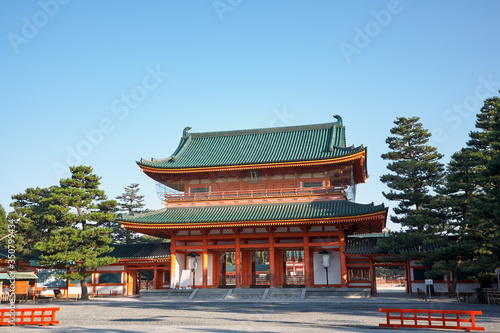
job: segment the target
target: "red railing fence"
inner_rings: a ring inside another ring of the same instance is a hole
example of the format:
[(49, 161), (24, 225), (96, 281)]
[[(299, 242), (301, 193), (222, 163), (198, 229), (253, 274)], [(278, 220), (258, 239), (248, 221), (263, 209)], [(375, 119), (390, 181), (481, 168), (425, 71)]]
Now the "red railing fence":
[[(393, 327), (393, 329), (397, 329), (398, 327), (411, 328), (453, 329), (458, 330), (464, 330), (468, 332), (472, 330), (484, 330), (484, 327), (475, 327), (475, 315), (482, 315), (482, 311), (441, 310), (419, 309), (406, 309), (380, 308), (379, 312), (386, 312), (386, 323), (380, 323), (379, 327)], [(464, 316), (470, 317), (465, 319)]]
[(60, 311), (60, 308), (16, 308), (14, 309), (0, 309), (0, 326), (5, 325), (15, 326), (18, 325), (42, 325), (44, 326), (58, 324), (61, 322), (55, 320), (56, 311)]

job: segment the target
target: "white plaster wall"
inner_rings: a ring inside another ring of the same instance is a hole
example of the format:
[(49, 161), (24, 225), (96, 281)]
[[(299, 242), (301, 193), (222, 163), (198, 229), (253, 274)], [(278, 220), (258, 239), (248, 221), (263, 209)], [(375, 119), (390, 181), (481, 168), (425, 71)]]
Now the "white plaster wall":
[[(197, 266), (195, 272), (195, 284), (198, 285), (202, 285), (203, 281), (203, 257), (201, 254), (200, 256), (196, 257)], [(207, 285), (212, 287), (213, 283), (213, 255), (209, 253), (208, 257), (207, 278)], [(192, 274), (191, 277), (190, 283), (192, 283)]]
[[(110, 292), (115, 291), (122, 295), (123, 291), (123, 286), (119, 285), (116, 285), (112, 286), (97, 286), (96, 288), (96, 292), (99, 294), (110, 294)], [(93, 291), (91, 290), (93, 289), (89, 288), (89, 294)]]
[[(341, 284), (340, 256), (340, 252), (332, 252), (330, 262), (330, 266), (328, 269), (328, 284)], [(314, 284), (326, 284), (326, 274), (325, 269), (322, 264), (323, 260), (321, 255), (317, 252), (313, 252), (313, 266), (314, 280)]]
[(437, 293), (447, 293), (448, 291), (448, 287), (447, 283), (435, 283), (433, 284), (434, 288), (434, 291)]
[(212, 286), (213, 284), (213, 256), (214, 255), (210, 254), (208, 256), (208, 265), (207, 282), (208, 286)]
[[(68, 290), (68, 294), (73, 295), (77, 294), (81, 294), (81, 287), (69, 287)], [(91, 294), (93, 289), (90, 287), (88, 287), (88, 293)]]
[(424, 290), (425, 290), (425, 284), (423, 283), (412, 283), (411, 285), (412, 289), (411, 292), (413, 293), (417, 293), (417, 289)]
[(185, 269), (184, 261), (185, 255), (183, 254), (176, 254), (175, 271), (175, 277), (176, 285), (178, 288), (180, 279), (181, 273), (181, 271)]

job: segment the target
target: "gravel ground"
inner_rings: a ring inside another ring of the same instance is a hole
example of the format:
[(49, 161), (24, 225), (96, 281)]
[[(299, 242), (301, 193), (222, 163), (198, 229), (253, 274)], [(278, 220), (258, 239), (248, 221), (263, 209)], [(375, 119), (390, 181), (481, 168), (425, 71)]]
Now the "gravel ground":
[[(431, 302), (425, 302), (405, 295), (396, 297), (383, 296), (366, 299), (334, 299), (326, 301), (305, 300), (301, 301), (199, 301), (143, 300), (136, 298), (119, 297), (98, 299), (85, 302), (65, 301), (42, 304), (22, 304), (18, 307), (62, 307), (56, 315), (56, 320), (60, 320), (61, 324), (48, 327), (30, 326), (19, 326), (3, 331), (20, 332), (106, 332), (115, 333), (138, 332), (216, 332), (220, 333), (235, 332), (386, 332), (393, 331), (377, 327), (379, 323), (385, 322), (385, 315), (377, 311), (380, 307), (403, 308), (420, 308), (470, 310), (481, 310), (484, 314), (476, 318), (476, 326), (485, 327), (486, 332), (500, 332), (500, 305), (471, 304), (459, 303), (452, 299), (435, 299)], [(398, 329), (397, 332), (421, 332), (430, 330)]]

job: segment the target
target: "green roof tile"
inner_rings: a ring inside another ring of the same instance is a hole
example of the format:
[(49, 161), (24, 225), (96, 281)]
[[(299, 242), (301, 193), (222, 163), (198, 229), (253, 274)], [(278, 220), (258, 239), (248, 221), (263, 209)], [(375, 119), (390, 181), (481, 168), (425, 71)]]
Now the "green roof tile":
[(170, 258), (170, 243), (153, 243), (149, 244), (124, 244), (112, 245), (115, 249), (111, 252), (104, 255), (114, 257), (120, 259), (141, 259), (148, 258), (152, 259), (165, 258)]
[(345, 148), (345, 130), (340, 117), (336, 115), (338, 121), (334, 123), (247, 130), (201, 133), (188, 133), (189, 127), (185, 128), (179, 145), (170, 157), (162, 159), (154, 159), (150, 161), (142, 159), (137, 163), (141, 166), (160, 168), (164, 169), (206, 167), (231, 166), (255, 164), (293, 162), (308, 161), (337, 158), (351, 155), (365, 150), (364, 146)]
[(329, 200), (327, 201), (299, 202), (295, 203), (277, 203), (211, 206), (191, 207), (169, 207), (150, 213), (132, 216), (124, 216), (118, 220), (122, 222), (153, 224), (166, 224), (189, 223), (193, 224), (204, 223), (252, 222), (290, 220), (333, 218), (338, 217), (352, 217), (386, 211), (385, 205), (361, 204), (340, 200)]

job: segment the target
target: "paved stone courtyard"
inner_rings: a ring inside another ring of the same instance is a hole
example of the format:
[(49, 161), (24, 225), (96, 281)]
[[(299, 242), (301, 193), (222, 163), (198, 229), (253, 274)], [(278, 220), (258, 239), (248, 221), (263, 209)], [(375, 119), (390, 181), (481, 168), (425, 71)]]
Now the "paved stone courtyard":
[[(240, 332), (388, 332), (393, 330), (379, 328), (378, 324), (385, 321), (384, 315), (377, 310), (381, 307), (404, 308), (422, 308), (468, 310), (482, 310), (484, 315), (477, 317), (476, 326), (486, 327), (486, 332), (500, 332), (500, 305), (458, 303), (455, 299), (434, 299), (430, 302), (425, 302), (412, 296), (404, 295), (382, 295), (378, 297), (353, 299), (339, 298), (325, 300), (279, 301), (203, 301), (142, 300), (138, 298), (119, 297), (95, 299), (85, 302), (65, 301), (41, 304), (22, 304), (18, 307), (61, 307), (61, 311), (57, 312), (56, 319), (62, 323), (51, 327), (16, 327), (9, 331), (20, 332), (104, 332), (116, 333), (139, 332), (215, 332), (219, 333)], [(399, 332), (433, 332), (429, 330), (408, 330), (398, 329)]]

